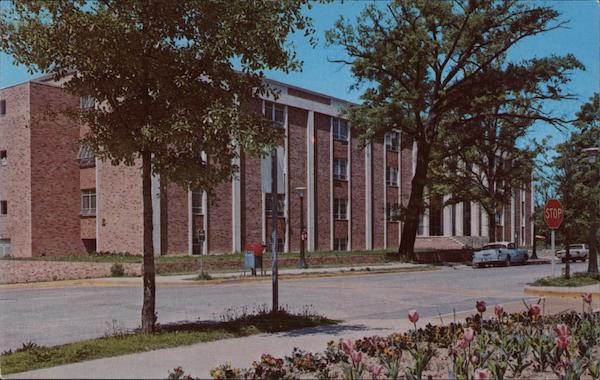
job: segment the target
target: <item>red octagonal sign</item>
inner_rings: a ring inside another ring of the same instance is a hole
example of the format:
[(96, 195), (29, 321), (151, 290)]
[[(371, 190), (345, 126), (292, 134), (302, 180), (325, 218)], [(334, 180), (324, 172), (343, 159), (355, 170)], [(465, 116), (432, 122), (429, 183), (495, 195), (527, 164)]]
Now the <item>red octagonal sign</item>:
[(564, 217), (564, 211), (562, 206), (560, 202), (556, 199), (549, 199), (546, 203), (544, 207), (544, 220), (550, 229), (558, 229), (563, 221)]

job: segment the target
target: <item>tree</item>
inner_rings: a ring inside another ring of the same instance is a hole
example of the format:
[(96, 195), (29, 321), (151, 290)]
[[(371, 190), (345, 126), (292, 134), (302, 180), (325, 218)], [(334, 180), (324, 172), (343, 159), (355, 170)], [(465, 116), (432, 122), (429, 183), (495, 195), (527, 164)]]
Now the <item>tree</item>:
[(96, 98), (96, 108), (78, 115), (90, 128), (85, 140), (101, 159), (117, 164), (134, 165), (141, 161), (143, 196), (143, 243), (144, 299), (142, 311), (142, 331), (152, 331), (155, 323), (155, 281), (152, 227), (151, 176), (159, 173), (162, 183), (173, 182), (186, 189), (202, 189), (212, 194), (215, 184), (228, 179), (238, 169), (233, 162), (240, 149), (258, 155), (275, 142), (276, 129), (261, 116), (245, 111), (244, 105), (253, 97), (273, 93), (262, 81), (264, 69), (296, 70), (301, 66), (286, 39), (289, 34), (301, 30), (308, 36), (312, 31), (310, 20), (301, 13), (308, 0), (257, 1), (229, 0), (101, 0), (91, 1), (63, 0), (45, 1), (15, 1), (2, 15), (5, 38), (0, 42), (2, 50), (13, 56), (16, 63), (26, 65), (32, 72), (38, 70), (52, 74), (54, 80), (68, 79), (63, 88), (74, 96)]
[[(513, 119), (509, 117), (498, 118), (493, 117), (482, 118), (480, 126), (462, 126), (459, 133), (444, 134), (448, 131), (440, 131), (444, 135), (440, 140), (441, 149), (435, 149), (432, 155), (430, 186), (432, 193), (441, 195), (452, 194), (445, 204), (455, 204), (461, 202), (477, 202), (483, 209), (488, 217), (488, 235), (490, 243), (496, 241), (497, 215), (502, 212), (504, 205), (509, 204), (515, 189), (532, 181), (534, 159), (541, 147), (533, 142), (519, 146), (518, 141), (524, 138), (532, 125), (532, 121), (527, 119)], [(497, 114), (500, 104), (488, 114)]]
[[(362, 140), (367, 142), (395, 129), (402, 131), (404, 136), (417, 143), (416, 165), (398, 255), (410, 257), (414, 256), (414, 244), (420, 215), (423, 211), (423, 194), (428, 178), (432, 152), (442, 131), (452, 133), (465, 125), (478, 125), (487, 117), (539, 120), (555, 125), (566, 121), (548, 114), (542, 107), (544, 100), (557, 100), (572, 97), (560, 88), (569, 81), (568, 73), (574, 69), (583, 68), (582, 64), (572, 55), (529, 59), (519, 62), (504, 62), (509, 49), (523, 39), (556, 29), (563, 25), (556, 10), (516, 0), (502, 1), (457, 0), (453, 1), (395, 0), (388, 3), (368, 5), (358, 18), (356, 27), (342, 17), (327, 34), (328, 43), (343, 47), (347, 56), (334, 60), (351, 66), (356, 88), (367, 87), (362, 96), (362, 104), (348, 109), (348, 116), (354, 127), (362, 130)], [(530, 105), (525, 113), (512, 113), (511, 105), (520, 104), (526, 98)], [(496, 99), (505, 99), (503, 107), (491, 115), (483, 111), (493, 109)]]

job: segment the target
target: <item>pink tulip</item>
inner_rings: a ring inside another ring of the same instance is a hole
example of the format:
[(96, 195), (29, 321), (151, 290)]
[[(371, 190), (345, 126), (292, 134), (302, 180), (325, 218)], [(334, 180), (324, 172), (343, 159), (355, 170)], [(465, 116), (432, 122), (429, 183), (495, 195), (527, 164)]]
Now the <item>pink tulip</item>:
[(486, 310), (486, 302), (482, 300), (478, 301), (476, 301), (476, 308), (479, 313), (484, 313)]
[(503, 314), (504, 312), (503, 305), (496, 305), (494, 309), (495, 314), (499, 319)]
[(492, 375), (490, 371), (491, 370), (478, 368), (474, 371), (473, 378), (476, 380), (487, 380), (492, 378)]
[(466, 342), (470, 344), (474, 339), (475, 335), (475, 333), (473, 329), (469, 327), (464, 330), (464, 338)]
[(419, 315), (417, 311), (413, 309), (408, 312), (408, 318), (410, 322), (415, 323), (419, 320)]
[(471, 364), (473, 364), (474, 366), (480, 363), (478, 362), (480, 361), (478, 356), (476, 355), (472, 355), (470, 359)]
[(555, 330), (556, 334), (560, 337), (568, 337), (570, 336), (570, 332), (568, 326), (565, 324), (558, 324), (555, 328)]
[(558, 336), (555, 340), (555, 345), (560, 349), (565, 350), (567, 349), (570, 342), (570, 337), (568, 336)]
[(467, 349), (469, 345), (469, 342), (463, 338), (457, 342), (457, 348), (462, 349)]
[(540, 306), (537, 304), (535, 304), (530, 307), (530, 312), (533, 317), (536, 317), (540, 315), (541, 311)]
[(355, 351), (350, 354), (353, 363), (356, 364), (360, 363), (362, 360), (362, 353), (357, 351)]
[(371, 370), (371, 374), (375, 377), (379, 376), (382, 372), (383, 368), (382, 366), (372, 366), (370, 372)]
[(352, 339), (351, 341), (350, 339), (345, 342), (342, 342), (342, 348), (343, 352), (347, 355), (352, 355), (350, 354), (354, 351)]
[(585, 303), (590, 304), (592, 303), (592, 294), (590, 293), (583, 293), (581, 297)]

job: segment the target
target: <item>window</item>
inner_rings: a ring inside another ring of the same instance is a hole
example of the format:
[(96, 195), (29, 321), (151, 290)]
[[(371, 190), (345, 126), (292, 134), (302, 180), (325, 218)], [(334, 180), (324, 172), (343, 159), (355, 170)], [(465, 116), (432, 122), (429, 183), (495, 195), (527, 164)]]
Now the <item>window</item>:
[(6, 100), (2, 99), (4, 100), (0, 100), (0, 116), (2, 116), (6, 114)]
[(386, 167), (386, 182), (388, 186), (398, 186), (398, 168), (391, 167), (387, 166), (389, 167)]
[(284, 128), (285, 119), (284, 116), (284, 106), (282, 105), (267, 101), (265, 101), (265, 117), (270, 120), (274, 121), (279, 128)]
[(396, 152), (399, 151), (399, 133), (397, 132), (390, 132), (385, 135), (385, 145), (387, 150)]
[[(277, 242), (277, 248), (276, 246), (277, 252), (283, 252), (284, 250), (284, 239), (278, 237)], [(270, 252), (272, 249), (272, 237), (269, 237), (268, 240), (266, 250)]]
[[(283, 194), (278, 194), (278, 198), (277, 213), (278, 217), (284, 217), (285, 201), (285, 195)], [(271, 200), (272, 198), (270, 193), (266, 193), (265, 202), (265, 208), (266, 214), (269, 218), (270, 217), (272, 212), (271, 204), (272, 204)]]
[(1, 201), (0, 202), (0, 216), (6, 216), (8, 212), (7, 207), (7, 201), (5, 200)]
[(334, 159), (333, 171), (333, 175), (334, 179), (339, 180), (347, 180), (347, 160), (345, 159)]
[(10, 256), (10, 246), (11, 242), (10, 239), (0, 239), (0, 257), (3, 257)]
[(496, 212), (495, 217), (496, 225), (499, 226), (503, 226), (504, 224), (504, 206), (503, 206), (499, 208), (498, 208)]
[(400, 205), (397, 203), (387, 203), (386, 206), (386, 219), (391, 222), (397, 222), (400, 220), (401, 210)]
[(81, 144), (78, 156), (80, 167), (91, 167), (95, 166), (95, 155), (92, 149), (86, 144)]
[(463, 236), (471, 236), (471, 205), (469, 201), (463, 203)]
[(5, 150), (0, 150), (0, 166), (3, 166), (7, 165), (7, 151)]
[(202, 215), (203, 213), (203, 192), (197, 191), (193, 191), (192, 194), (192, 214), (197, 215)]
[(88, 216), (96, 214), (96, 189), (90, 189), (86, 190), (81, 190), (81, 215)]
[(334, 242), (333, 249), (335, 251), (347, 251), (348, 247), (348, 240), (345, 238), (334, 238)]
[(339, 119), (337, 118), (333, 118), (333, 138), (337, 140), (341, 140), (346, 141), (348, 140), (348, 132), (347, 121), (345, 120)]
[(96, 101), (93, 97), (89, 96), (84, 96), (86, 97), (80, 97), (80, 109), (84, 111), (92, 109), (94, 109)]
[(334, 199), (333, 208), (334, 219), (339, 220), (347, 220), (347, 200), (345, 199), (336, 199), (338, 198)]
[(424, 215), (420, 213), (419, 218), (419, 223), (417, 233), (418, 236), (423, 236), (425, 231)]
[(456, 204), (452, 204), (451, 209), (451, 234), (452, 236), (456, 236)]

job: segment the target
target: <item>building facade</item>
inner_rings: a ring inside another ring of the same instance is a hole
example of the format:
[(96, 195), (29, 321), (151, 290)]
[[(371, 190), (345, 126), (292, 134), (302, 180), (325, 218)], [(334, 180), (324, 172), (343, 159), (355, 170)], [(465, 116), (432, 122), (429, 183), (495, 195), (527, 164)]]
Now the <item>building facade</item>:
[[(21, 257), (48, 255), (62, 255), (96, 251), (128, 252), (136, 255), (142, 253), (142, 183), (140, 166), (114, 166), (96, 159), (91, 151), (79, 145), (79, 140), (86, 132), (85, 128), (60, 115), (61, 110), (94, 105), (66, 94), (58, 83), (42, 78), (0, 90), (0, 253)], [(277, 154), (279, 184), (277, 197), (279, 244), (280, 251), (298, 251), (300, 244), (300, 199), (296, 188), (306, 188), (303, 200), (307, 251), (391, 249), (399, 245), (402, 225), (398, 220), (399, 205), (408, 203), (415, 164), (416, 152), (414, 144), (399, 133), (391, 133), (363, 148), (359, 144), (356, 131), (340, 116), (347, 102), (330, 96), (269, 80), (269, 84), (281, 91), (278, 99), (257, 99), (247, 106), (249, 111), (260, 113), (273, 120), (285, 133)], [(271, 159), (255, 158), (240, 151), (239, 162), (240, 172), (230, 181), (216, 185), (217, 198), (210, 200), (204, 192), (187, 192), (174, 185), (162, 183), (158, 175), (152, 181), (154, 246), (156, 254), (213, 254), (242, 251), (245, 244), (269, 242), (271, 234), (270, 214), (273, 201), (268, 187)], [(487, 241), (487, 214), (474, 202), (443, 207), (441, 199), (431, 205), (421, 218), (416, 246), (424, 248), (455, 249)], [(533, 190), (531, 183), (514, 192), (512, 200), (498, 216), (497, 240), (515, 240), (521, 245), (531, 245), (533, 236), (532, 213)]]

